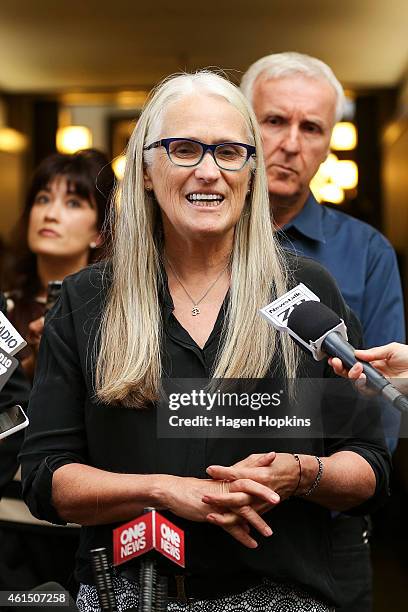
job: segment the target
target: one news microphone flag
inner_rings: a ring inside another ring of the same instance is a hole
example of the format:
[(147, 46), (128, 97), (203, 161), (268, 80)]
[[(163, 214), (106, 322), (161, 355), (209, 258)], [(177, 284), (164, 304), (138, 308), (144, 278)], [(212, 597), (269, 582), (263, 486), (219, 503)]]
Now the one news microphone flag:
[[(316, 295), (302, 285), (298, 285), (297, 287), (265, 307), (261, 311), (271, 324), (280, 331), (285, 331), (306, 350), (310, 352), (316, 360), (320, 360), (327, 356), (340, 358), (346, 367), (350, 368), (357, 362), (362, 364), (369, 386), (381, 393), (383, 397), (402, 412), (408, 411), (408, 399), (389, 382), (384, 376), (368, 363), (356, 360), (354, 347), (347, 342), (347, 329), (344, 323), (335, 312), (320, 302)], [(308, 299), (303, 289), (307, 290), (313, 297)], [(294, 300), (293, 295), (297, 296)]]
[(156, 564), (157, 553), (181, 567), (185, 568), (184, 532), (166, 518), (161, 515), (153, 508), (146, 508), (143, 515), (113, 530), (113, 564), (117, 566), (143, 555), (147, 555), (141, 560), (140, 583), (139, 612), (165, 612), (167, 608), (167, 578), (158, 575)]

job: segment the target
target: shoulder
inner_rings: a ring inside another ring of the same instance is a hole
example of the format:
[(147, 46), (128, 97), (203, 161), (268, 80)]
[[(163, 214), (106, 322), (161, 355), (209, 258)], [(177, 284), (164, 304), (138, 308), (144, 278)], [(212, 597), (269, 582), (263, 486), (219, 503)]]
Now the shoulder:
[(321, 298), (327, 294), (340, 294), (337, 284), (334, 278), (324, 266), (315, 260), (309, 257), (299, 255), (289, 251), (285, 251), (284, 254), (289, 271), (291, 285), (295, 285), (302, 282)]
[(103, 261), (89, 266), (74, 274), (67, 276), (64, 280), (62, 288), (62, 293), (64, 297), (70, 301), (74, 301), (78, 305), (102, 301), (111, 283), (111, 265), (109, 261)]
[(288, 251), (283, 251), (289, 271), (289, 281), (290, 287), (295, 286), (300, 283), (306, 285), (320, 300), (324, 304), (330, 308), (342, 318), (351, 331), (353, 340), (360, 339), (361, 333), (361, 326), (357, 318), (345, 302), (335, 279), (326, 268), (316, 261), (308, 257), (296, 255), (295, 253)]
[(323, 221), (335, 231), (341, 229), (353, 234), (359, 236), (367, 242), (372, 243), (377, 247), (394, 250), (388, 239), (378, 230), (369, 224), (341, 211), (333, 209), (323, 205), (322, 208)]
[(104, 307), (111, 277), (111, 268), (109, 262), (99, 262), (99, 263), (91, 265), (76, 273), (66, 277), (63, 282), (60, 296), (51, 310), (47, 313), (45, 323), (44, 332), (50, 334), (56, 333), (68, 338), (74, 329), (78, 335), (78, 343), (83, 341), (82, 335), (87, 336), (91, 330), (98, 326)]

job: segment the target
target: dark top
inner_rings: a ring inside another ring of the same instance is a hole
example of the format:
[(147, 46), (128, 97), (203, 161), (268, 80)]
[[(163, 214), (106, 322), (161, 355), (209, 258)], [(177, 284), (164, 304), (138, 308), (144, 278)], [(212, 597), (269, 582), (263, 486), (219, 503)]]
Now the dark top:
[[(395, 252), (391, 244), (381, 233), (371, 226), (342, 212), (318, 203), (311, 193), (300, 213), (286, 225), (279, 233), (282, 244), (298, 254), (310, 257), (324, 266), (334, 277), (347, 304), (356, 314), (362, 323), (363, 333), (363, 343), (357, 346), (365, 348), (387, 344), (394, 341), (405, 343), (404, 307), (400, 276)], [(395, 450), (400, 428), (400, 413), (384, 401), (382, 415), (384, 428), (391, 451)]]
[[(377, 485), (374, 497), (355, 511), (361, 514), (376, 506), (388, 495), (389, 457), (383, 440), (368, 439), (292, 440), (238, 439), (157, 439), (155, 409), (135, 410), (95, 403), (93, 391), (91, 354), (107, 284), (107, 274), (102, 278), (102, 266), (97, 264), (65, 280), (60, 301), (46, 321), (29, 409), (30, 425), (20, 458), (23, 472), (23, 495), (33, 514), (52, 522), (63, 523), (51, 503), (52, 474), (61, 465), (77, 462), (120, 473), (162, 473), (206, 478), (205, 468), (211, 464), (230, 465), (254, 452), (278, 451), (328, 455), (343, 449), (355, 451), (369, 462), (375, 472)], [(261, 541), (257, 550), (248, 550), (221, 529), (206, 523), (189, 522), (169, 513), (169, 518), (186, 531), (186, 569), (193, 576), (215, 575), (222, 580), (222, 575), (250, 573), (261, 576), (270, 576), (279, 581), (299, 584), (326, 600), (335, 601), (334, 586), (330, 571), (330, 542), (328, 534), (330, 511), (314, 503), (297, 498), (284, 502), (265, 516), (273, 527), (274, 535)], [(174, 317), (171, 297), (166, 286), (161, 297), (164, 333), (163, 338), (163, 369), (166, 377), (204, 378), (210, 376), (219, 344), (228, 296), (220, 310), (215, 326), (202, 351)], [(325, 270), (312, 261), (291, 259), (294, 269), (294, 284), (305, 283), (330, 307), (348, 322), (348, 311), (333, 280)], [(92, 583), (93, 579), (87, 559), (89, 549), (102, 546), (111, 547), (113, 525), (82, 527), (76, 577), (82, 582)], [(304, 355), (300, 369), (305, 376), (321, 377), (331, 373), (331, 368)]]

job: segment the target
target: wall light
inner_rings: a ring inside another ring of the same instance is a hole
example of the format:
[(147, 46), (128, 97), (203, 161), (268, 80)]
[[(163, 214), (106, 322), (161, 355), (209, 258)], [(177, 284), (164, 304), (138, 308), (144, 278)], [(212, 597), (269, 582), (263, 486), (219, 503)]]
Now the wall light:
[(117, 157), (112, 161), (112, 168), (116, 177), (119, 181), (123, 179), (125, 168), (126, 161), (126, 157), (125, 155), (121, 155)]
[(333, 169), (332, 175), (332, 179), (336, 184), (344, 189), (353, 189), (357, 186), (358, 182), (358, 169), (357, 165), (354, 161), (350, 160), (339, 160), (336, 164)]
[(357, 144), (357, 133), (356, 128), (354, 124), (350, 122), (338, 122), (334, 127), (331, 139), (330, 145), (332, 149), (337, 150), (345, 151), (346, 150), (351, 150), (355, 148)]
[(320, 166), (318, 170), (318, 174), (325, 179), (330, 179), (332, 176), (337, 163), (338, 163), (338, 157), (334, 153), (330, 153), (324, 162)]
[(344, 200), (344, 193), (341, 187), (340, 187), (334, 183), (327, 182), (320, 190), (320, 196), (323, 201), (335, 204), (341, 204)]
[(82, 149), (86, 149), (92, 147), (92, 134), (88, 127), (82, 126), (77, 126), (69, 125), (71, 126), (62, 127), (57, 130), (56, 141), (57, 150), (61, 153), (67, 153), (72, 154)]
[(0, 151), (10, 153), (20, 153), (26, 149), (28, 142), (27, 137), (20, 132), (14, 129), (7, 127), (0, 127)]

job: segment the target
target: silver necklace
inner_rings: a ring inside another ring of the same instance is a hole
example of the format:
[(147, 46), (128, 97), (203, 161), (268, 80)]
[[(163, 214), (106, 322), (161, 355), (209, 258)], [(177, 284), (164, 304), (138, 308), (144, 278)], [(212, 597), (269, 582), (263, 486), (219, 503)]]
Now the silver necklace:
[(185, 293), (193, 304), (193, 308), (191, 310), (192, 316), (198, 316), (201, 312), (198, 306), (205, 298), (211, 290), (220, 279), (229, 266), (229, 262), (207, 289), (200, 299), (197, 301), (195, 301), (186, 288), (179, 277), (174, 268), (166, 255), (166, 260), (173, 274)]

